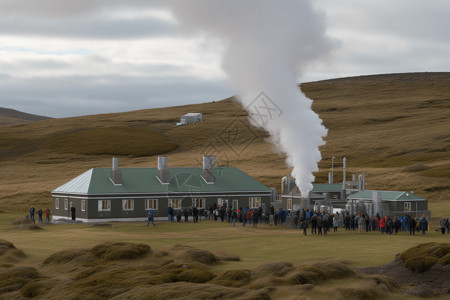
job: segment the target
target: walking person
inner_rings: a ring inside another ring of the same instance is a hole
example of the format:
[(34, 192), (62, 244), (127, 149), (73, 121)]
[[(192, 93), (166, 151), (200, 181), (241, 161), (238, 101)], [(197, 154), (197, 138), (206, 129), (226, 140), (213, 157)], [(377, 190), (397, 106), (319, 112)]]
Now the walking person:
[(154, 216), (153, 209), (150, 209), (148, 212), (148, 220), (147, 227), (149, 227), (149, 225), (151, 222), (154, 228), (156, 226), (154, 222)]

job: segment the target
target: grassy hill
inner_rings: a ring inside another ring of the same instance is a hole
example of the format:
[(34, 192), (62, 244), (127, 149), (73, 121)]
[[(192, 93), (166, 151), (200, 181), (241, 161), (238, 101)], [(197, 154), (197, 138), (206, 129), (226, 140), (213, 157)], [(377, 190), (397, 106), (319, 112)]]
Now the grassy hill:
[[(249, 125), (246, 113), (238, 102), (230, 98), (221, 101), (174, 107), (142, 110), (115, 114), (103, 114), (0, 126), (0, 167), (2, 174), (0, 185), (0, 210), (7, 211), (25, 210), (29, 205), (50, 206), (50, 191), (91, 167), (110, 167), (112, 154), (120, 157), (120, 165), (125, 167), (156, 167), (158, 154), (167, 153), (169, 166), (201, 166), (201, 156), (207, 154), (215, 155), (218, 165), (232, 165), (240, 168), (269, 186), (279, 188), (281, 177), (290, 172), (285, 165), (283, 156), (273, 152), (273, 146), (266, 142), (267, 133)], [(366, 172), (366, 188), (373, 189), (414, 191), (418, 195), (428, 198), (434, 216), (450, 215), (450, 204), (447, 199), (450, 184), (450, 73), (412, 73), (354, 77), (301, 84), (301, 90), (314, 101), (313, 108), (320, 116), (329, 130), (325, 145), (321, 148), (323, 160), (320, 162), (316, 182), (326, 182), (328, 173), (331, 169), (331, 157), (335, 157), (335, 181), (341, 181), (341, 159), (346, 155), (348, 174)], [(180, 116), (188, 112), (202, 112), (204, 122), (178, 127), (174, 126)]]
[(43, 120), (50, 119), (49, 117), (40, 116), (26, 113), (11, 109), (5, 108), (0, 107), (0, 125), (14, 124), (26, 122), (30, 122)]

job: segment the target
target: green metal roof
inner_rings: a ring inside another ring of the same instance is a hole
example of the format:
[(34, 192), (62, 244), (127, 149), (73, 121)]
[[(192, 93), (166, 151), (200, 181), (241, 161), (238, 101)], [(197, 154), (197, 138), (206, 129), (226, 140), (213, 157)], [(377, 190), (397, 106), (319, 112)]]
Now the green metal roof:
[[(416, 200), (427, 200), (423, 198), (418, 196), (411, 192), (397, 191), (380, 191), (381, 193), (381, 199), (384, 200), (389, 200), (393, 201), (395, 200), (399, 201)], [(365, 190), (348, 196), (347, 199), (373, 199), (373, 192), (375, 191), (369, 190)]]
[(342, 184), (324, 184), (314, 183), (313, 186), (312, 192), (340, 192), (342, 189)]
[(52, 191), (52, 193), (93, 194), (142, 193), (173, 193), (218, 192), (238, 192), (242, 191), (263, 192), (270, 192), (269, 188), (240, 170), (234, 167), (217, 167), (213, 169), (216, 180), (213, 184), (206, 183), (201, 176), (202, 168), (169, 168), (170, 176), (170, 184), (162, 184), (157, 177), (157, 168), (121, 168), (122, 185), (114, 185), (110, 179), (110, 168), (95, 168), (88, 171)]

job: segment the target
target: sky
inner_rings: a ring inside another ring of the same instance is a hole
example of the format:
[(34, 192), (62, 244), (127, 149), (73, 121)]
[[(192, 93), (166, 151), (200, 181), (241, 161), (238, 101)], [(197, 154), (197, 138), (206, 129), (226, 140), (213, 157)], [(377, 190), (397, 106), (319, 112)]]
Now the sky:
[[(72, 1), (50, 0), (0, 0), (0, 106), (29, 113), (53, 117), (64, 117), (135, 110), (216, 101), (232, 96), (237, 92), (222, 69), (222, 57), (227, 41), (206, 32), (188, 32), (172, 11), (170, 1), (121, 0), (84, 0)], [(315, 60), (302, 70), (298, 83), (334, 78), (375, 74), (414, 72), (450, 72), (450, 0), (341, 0), (313, 0), (314, 7), (324, 17), (327, 37), (332, 46), (327, 55)], [(232, 27), (233, 15), (229, 19)]]

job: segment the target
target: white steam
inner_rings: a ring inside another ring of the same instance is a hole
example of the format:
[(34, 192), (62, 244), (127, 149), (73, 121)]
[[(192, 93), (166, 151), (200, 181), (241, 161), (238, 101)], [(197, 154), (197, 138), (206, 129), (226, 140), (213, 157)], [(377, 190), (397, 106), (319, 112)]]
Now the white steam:
[(233, 86), (239, 90), (240, 100), (249, 113), (253, 124), (262, 127), (270, 133), (271, 141), (276, 147), (287, 155), (287, 165), (293, 168), (292, 173), (303, 197), (307, 197), (314, 180), (313, 172), (318, 170), (317, 164), (322, 158), (318, 147), (325, 143), (322, 138), (326, 136), (327, 131), (318, 115), (311, 110), (312, 101), (304, 96), (298, 87), (298, 83), (301, 73), (309, 64), (329, 51), (330, 45), (324, 35), (325, 29), (324, 18), (312, 8), (312, 1), (301, 0), (295, 1), (249, 0), (182, 0), (170, 2), (171, 7), (182, 28), (186, 30), (207, 32), (212, 38), (219, 38), (225, 43), (226, 47), (222, 66)]

